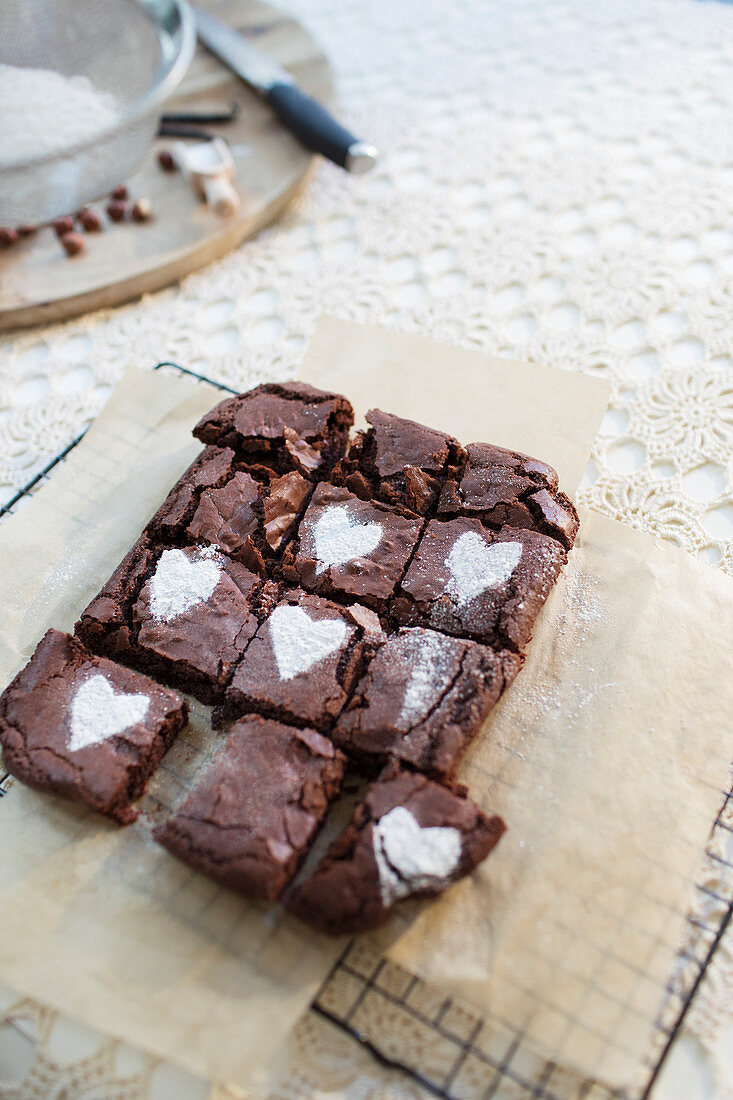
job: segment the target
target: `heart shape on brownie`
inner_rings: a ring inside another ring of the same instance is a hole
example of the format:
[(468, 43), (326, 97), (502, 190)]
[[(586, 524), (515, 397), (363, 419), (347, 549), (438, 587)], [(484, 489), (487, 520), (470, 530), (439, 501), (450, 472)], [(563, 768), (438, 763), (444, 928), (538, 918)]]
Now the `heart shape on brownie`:
[(468, 531), (458, 537), (445, 560), (451, 577), (445, 589), (461, 608), (489, 589), (499, 587), (509, 580), (520, 560), (522, 553), (522, 544), (518, 542), (499, 542), (487, 543), (477, 532)]
[(332, 566), (337, 566), (367, 555), (377, 548), (382, 538), (384, 528), (378, 523), (370, 522), (364, 523), (352, 517), (347, 506), (342, 505), (329, 508), (320, 515), (313, 528), (313, 542), (317, 560), (316, 575), (321, 574)]
[(459, 866), (462, 847), (461, 835), (456, 829), (442, 826), (422, 827), (406, 807), (397, 806), (382, 817), (373, 827), (372, 843), (379, 875), (382, 902), (386, 908), (397, 900), (427, 889), (440, 890), (446, 886)]
[(338, 651), (343, 646), (350, 632), (346, 624), (341, 619), (312, 619), (301, 607), (282, 605), (275, 608), (268, 620), (271, 642), (281, 680), (289, 680), (302, 673), (309, 671), (312, 667)]
[(150, 582), (150, 607), (153, 617), (157, 620), (166, 622), (178, 617), (194, 606), (207, 601), (218, 584), (221, 575), (220, 558), (213, 549), (207, 547), (196, 552), (192, 559), (182, 549), (166, 549), (161, 555), (155, 572)]
[(148, 713), (151, 698), (144, 694), (117, 693), (103, 674), (95, 674), (82, 682), (73, 698), (71, 708), (71, 733), (66, 745), (72, 752), (106, 740), (141, 722)]

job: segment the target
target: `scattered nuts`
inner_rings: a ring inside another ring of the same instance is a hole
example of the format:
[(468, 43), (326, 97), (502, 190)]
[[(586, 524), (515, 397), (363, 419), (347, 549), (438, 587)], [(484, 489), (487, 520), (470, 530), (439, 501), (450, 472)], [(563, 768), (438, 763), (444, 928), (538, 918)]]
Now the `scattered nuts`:
[(164, 171), (171, 172), (176, 170), (176, 163), (172, 154), (169, 150), (164, 149), (158, 152), (158, 156), (157, 158), (160, 166)]
[(61, 238), (61, 244), (69, 256), (74, 256), (84, 251), (85, 247), (85, 242), (83, 237), (78, 233), (72, 231), (64, 234)]
[(67, 215), (55, 219), (51, 224), (57, 235), (60, 237), (74, 230), (74, 219), (71, 215)]
[(111, 193), (111, 198), (114, 200), (124, 200), (128, 198), (128, 189), (126, 185), (120, 185), (114, 189)]
[(152, 211), (152, 207), (149, 199), (145, 198), (139, 198), (133, 205), (131, 209), (131, 216), (134, 221), (139, 222), (147, 221), (151, 217)]
[(84, 230), (88, 232), (96, 232), (101, 230), (101, 220), (98, 214), (93, 210), (89, 208), (84, 208), (78, 212), (77, 218)]
[(125, 218), (126, 210), (125, 201), (112, 199), (107, 205), (106, 210), (108, 215), (112, 221), (119, 222)]
[(0, 246), (7, 247), (14, 245), (18, 241), (19, 237), (17, 230), (10, 228), (0, 227)]

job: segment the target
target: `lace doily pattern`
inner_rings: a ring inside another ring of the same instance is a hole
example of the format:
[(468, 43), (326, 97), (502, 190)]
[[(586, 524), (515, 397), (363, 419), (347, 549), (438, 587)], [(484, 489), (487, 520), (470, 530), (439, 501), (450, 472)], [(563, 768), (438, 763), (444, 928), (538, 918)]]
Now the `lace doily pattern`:
[[(289, 0), (288, 5), (319, 36), (335, 65), (343, 117), (385, 151), (373, 174), (355, 180), (325, 164), (312, 185), (276, 226), (184, 283), (127, 307), (0, 341), (0, 504), (94, 418), (126, 364), (173, 359), (240, 388), (293, 375), (317, 317), (323, 313), (424, 333), (436, 339), (607, 377), (613, 394), (580, 494), (581, 503), (668, 539), (719, 568), (733, 572), (733, 90), (733, 9), (691, 0), (513, 0), (455, 0), (449, 7), (439, 1)], [(689, 1026), (708, 1053), (710, 1096), (732, 1096), (733, 1068), (724, 1061), (732, 1027), (730, 935), (696, 1001)], [(15, 1086), (10, 1096), (154, 1097), (153, 1083), (128, 1084), (110, 1064), (94, 1085)], [(359, 1092), (337, 1082), (334, 1094), (400, 1096), (399, 1086), (365, 1067), (363, 1050), (323, 1056), (350, 1059), (354, 1078), (367, 1082)], [(329, 1037), (327, 1024), (304, 1024)]]

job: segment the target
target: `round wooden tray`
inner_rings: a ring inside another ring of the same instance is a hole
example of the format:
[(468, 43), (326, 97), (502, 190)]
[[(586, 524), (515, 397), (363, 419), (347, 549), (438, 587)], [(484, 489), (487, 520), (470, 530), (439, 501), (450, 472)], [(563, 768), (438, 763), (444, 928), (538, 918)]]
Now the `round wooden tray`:
[[(157, 163), (156, 150), (171, 145), (174, 139), (160, 139), (129, 184), (130, 197), (149, 197), (155, 217), (148, 223), (113, 223), (103, 214), (104, 232), (85, 234), (86, 252), (69, 259), (48, 227), (0, 254), (0, 331), (66, 319), (84, 312), (115, 305), (167, 285), (226, 253), (276, 217), (307, 181), (316, 159), (281, 126), (270, 109), (249, 88), (200, 46), (191, 67), (175, 96), (165, 105), (168, 110), (204, 110), (236, 101), (240, 106), (238, 117), (231, 123), (205, 128), (227, 138), (238, 169), (236, 185), (243, 203), (239, 212), (231, 218), (219, 218), (200, 202), (180, 173), (165, 173)], [(333, 93), (331, 67), (317, 44), (300, 24), (263, 0), (207, 0), (201, 5), (247, 35), (260, 48), (292, 72), (303, 89), (326, 103)]]

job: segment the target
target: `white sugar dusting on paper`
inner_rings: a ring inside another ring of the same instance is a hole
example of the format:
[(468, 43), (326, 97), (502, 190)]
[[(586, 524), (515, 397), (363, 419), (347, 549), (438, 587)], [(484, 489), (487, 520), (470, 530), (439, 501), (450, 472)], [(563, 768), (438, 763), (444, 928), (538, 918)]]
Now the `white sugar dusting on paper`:
[(352, 517), (349, 507), (344, 505), (330, 507), (321, 514), (313, 527), (312, 538), (314, 552), (317, 559), (316, 574), (324, 573), (329, 567), (341, 565), (374, 552), (382, 539), (383, 529), (381, 525), (375, 522), (363, 523)]
[(487, 543), (476, 531), (468, 531), (460, 535), (451, 548), (446, 561), (450, 576), (446, 589), (459, 607), (463, 607), (488, 589), (498, 587), (508, 581), (522, 557), (522, 542), (499, 542)]
[(437, 826), (422, 828), (407, 807), (397, 806), (381, 818), (373, 827), (372, 844), (379, 875), (382, 904), (387, 908), (397, 900), (426, 889), (442, 889), (449, 884), (460, 863), (462, 845), (461, 834), (454, 828)]
[(281, 605), (274, 609), (268, 621), (271, 642), (281, 680), (289, 680), (307, 671), (340, 649), (345, 644), (349, 634), (349, 627), (340, 619), (311, 619), (304, 609), (297, 606)]
[(451, 660), (446, 648), (450, 644), (441, 634), (421, 628), (416, 628), (400, 638), (403, 643), (401, 657), (411, 668), (410, 676), (406, 686), (402, 707), (395, 724), (400, 731), (407, 732), (430, 711), (444, 686)]
[(98, 673), (83, 681), (76, 691), (71, 704), (71, 732), (66, 744), (72, 752), (103, 741), (141, 722), (148, 713), (151, 698), (144, 694), (116, 693), (104, 675)]
[(150, 608), (155, 620), (166, 622), (179, 616), (192, 607), (209, 599), (217, 585), (221, 575), (221, 557), (210, 546), (196, 552), (195, 557), (189, 558), (180, 548), (164, 550), (159, 559), (155, 573), (150, 582)]

